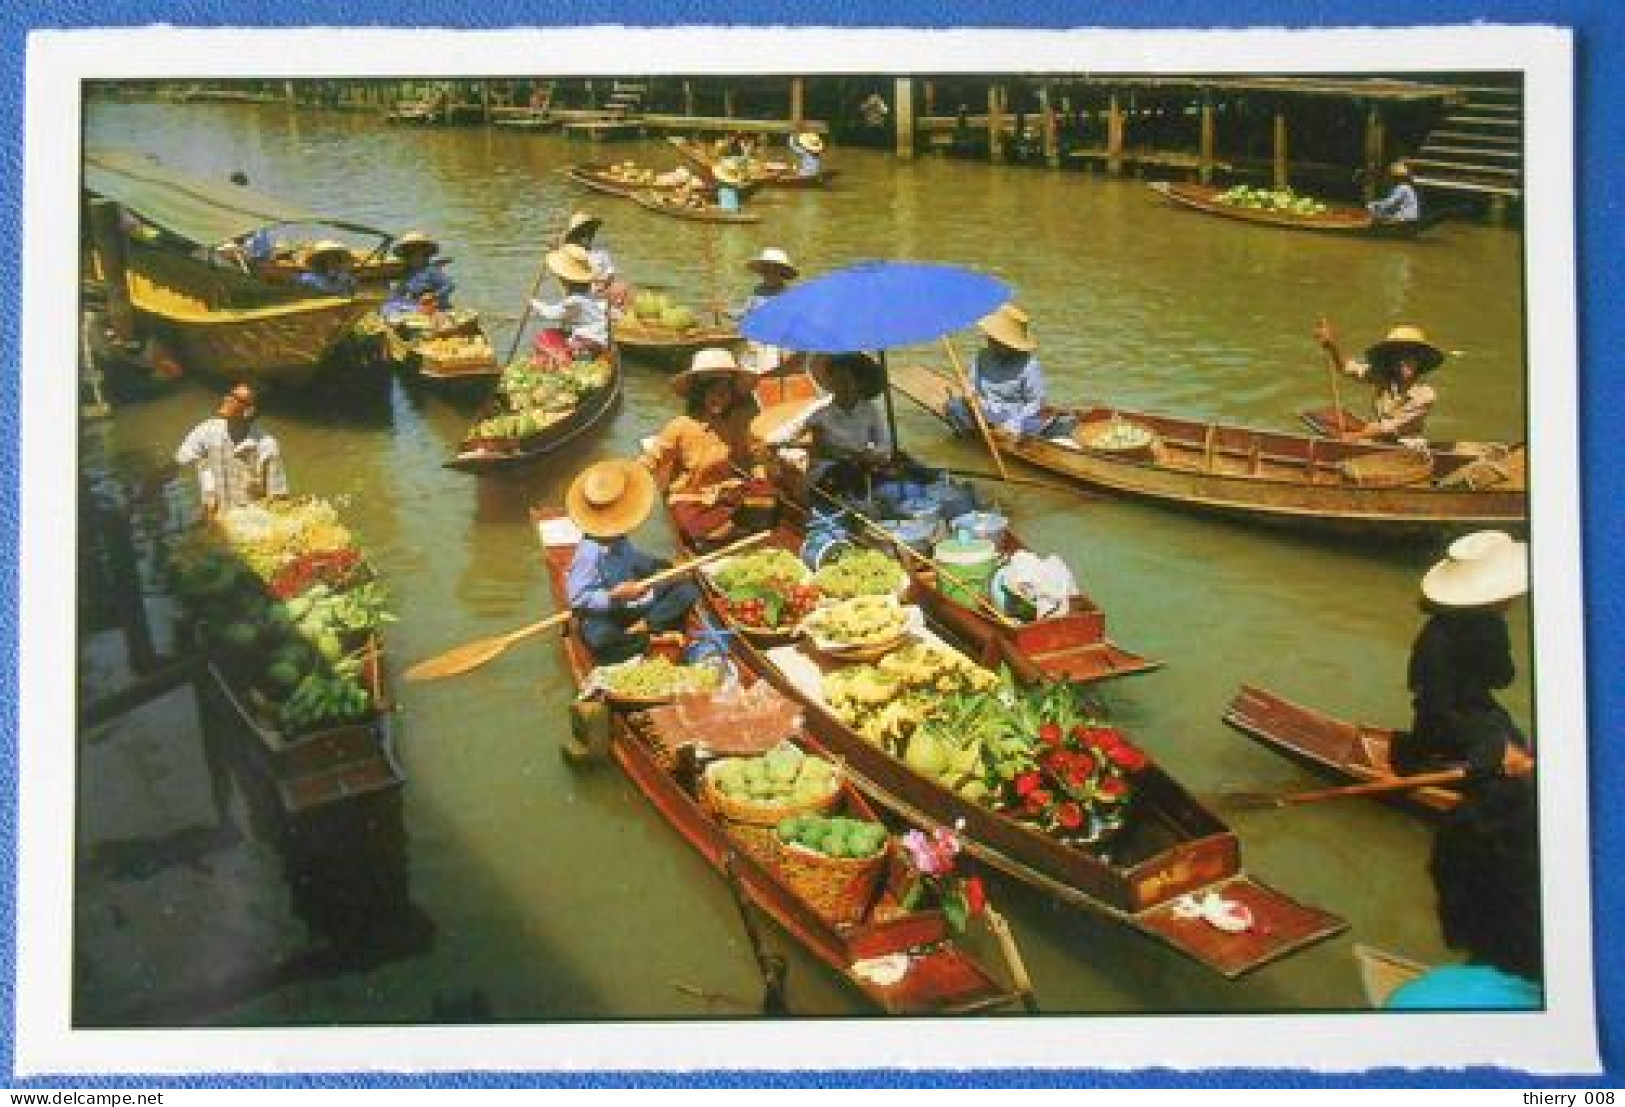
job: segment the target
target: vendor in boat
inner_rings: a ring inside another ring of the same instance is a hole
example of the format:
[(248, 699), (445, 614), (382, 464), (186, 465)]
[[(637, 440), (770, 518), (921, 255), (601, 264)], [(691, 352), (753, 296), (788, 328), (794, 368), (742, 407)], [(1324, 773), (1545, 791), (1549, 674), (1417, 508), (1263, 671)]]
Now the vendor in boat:
[(685, 413), (675, 418), (650, 441), (645, 460), (667, 498), (675, 524), (689, 541), (702, 545), (714, 544), (770, 526), (776, 499), (773, 486), (766, 481), (757, 445), (749, 427), (758, 409), (754, 394), (755, 372), (740, 366), (728, 349), (708, 348), (696, 352), (689, 368), (672, 378), (673, 389), (686, 401)]
[(821, 172), (821, 157), (824, 147), (823, 139), (813, 131), (790, 135), (788, 143), (790, 152), (796, 162), (796, 176), (804, 178), (817, 178)]
[(686, 165), (680, 164), (671, 170), (654, 176), (653, 184), (658, 188), (676, 190), (686, 190), (692, 188), (697, 182), (696, 174)]
[(1446, 557), (1428, 570), (1420, 585), (1427, 619), (1413, 646), (1407, 668), (1415, 715), (1410, 731), (1396, 737), (1391, 758), (1396, 772), (1407, 775), (1444, 767), (1466, 766), (1472, 782), (1500, 776), (1525, 777), (1533, 770), (1527, 739), (1492, 693), (1511, 684), (1515, 674), (1505, 614), (1511, 602), (1528, 591), (1527, 546), (1498, 531), (1473, 532), (1451, 544)]
[(628, 289), (624, 282), (618, 280), (615, 264), (608, 248), (595, 242), (596, 236), (602, 225), (601, 218), (579, 209), (571, 215), (561, 245), (577, 244), (586, 251), (593, 268), (593, 290), (616, 305), (624, 302)]
[(863, 353), (845, 353), (813, 360), (812, 376), (830, 394), (827, 402), (813, 409), (803, 424), (810, 450), (809, 479), (813, 485), (839, 496), (865, 496), (876, 477), (889, 476), (895, 457), (888, 428), (877, 399), (885, 389), (884, 371), (874, 359)]
[[(1046, 413), (1045, 380), (1036, 352), (1038, 344), (1031, 331), (1029, 314), (1011, 302), (977, 322), (987, 342), (978, 353), (971, 369), (971, 382), (988, 425), (1015, 435), (1064, 436), (1071, 432), (1071, 417)], [(965, 434), (978, 434), (977, 422), (965, 397), (956, 395), (949, 398), (945, 414), (956, 429)]]
[(380, 314), (389, 319), (424, 311), (431, 313), (451, 309), (451, 298), (455, 285), (445, 270), (445, 259), (437, 260), (439, 242), (415, 230), (400, 237), (391, 247), (391, 252), (401, 260), (404, 267), (403, 276), (393, 285), (389, 297), (380, 309)]
[(1373, 217), (1382, 222), (1395, 223), (1414, 222), (1420, 219), (1420, 204), (1418, 195), (1412, 183), (1410, 171), (1403, 162), (1395, 162), (1388, 171), (1393, 186), (1388, 195), (1366, 205)]
[(712, 167), (711, 173), (715, 184), (716, 204), (724, 212), (737, 213), (742, 210), (742, 187), (744, 183), (744, 175), (733, 162), (719, 162)]
[(326, 296), (351, 297), (355, 295), (354, 255), (345, 244), (332, 240), (321, 240), (310, 247), (305, 256), (305, 271), (300, 273), (297, 279), (298, 283)]
[(569, 243), (547, 254), (546, 267), (560, 281), (564, 294), (558, 302), (531, 300), (531, 308), (547, 325), (535, 339), (535, 354), (540, 359), (557, 365), (579, 360), (592, 361), (604, 356), (609, 344), (608, 308), (603, 298), (592, 291), (595, 274), (589, 253), (578, 243)]
[(1371, 421), (1343, 430), (1342, 439), (1393, 443), (1408, 438), (1423, 438), (1424, 424), (1436, 401), (1436, 391), (1420, 378), (1443, 363), (1445, 352), (1430, 342), (1420, 328), (1408, 325), (1394, 326), (1383, 340), (1366, 349), (1364, 361), (1344, 357), (1328, 319), (1318, 319), (1313, 335), (1337, 371), (1375, 385)]
[(157, 479), (166, 479), (179, 468), (195, 467), (203, 514), (209, 520), (225, 511), (265, 499), (287, 496), (289, 488), (277, 439), (256, 426), (257, 396), (253, 386), (240, 381), (224, 395), (214, 416), (197, 425), (187, 434), (174, 455), (174, 465), (163, 470)]
[(1439, 965), (1397, 988), (1383, 1004), (1389, 1010), (1479, 1010), (1536, 1009), (1541, 1006), (1544, 971), (1541, 936), (1540, 848), (1534, 790), (1525, 788), (1504, 796), (1499, 803), (1468, 805), (1452, 813), (1436, 833), (1429, 863), (1441, 933), (1447, 947), (1467, 954), (1465, 963)]
[(700, 593), (691, 580), (674, 580), (651, 587), (642, 580), (670, 565), (638, 549), (626, 536), (646, 520), (656, 499), (655, 481), (647, 469), (633, 460), (606, 460), (590, 466), (576, 477), (566, 494), (566, 510), (582, 534), (566, 577), (566, 598), (582, 639), (598, 664), (610, 664), (643, 655), (652, 644), (681, 639), (680, 628)]

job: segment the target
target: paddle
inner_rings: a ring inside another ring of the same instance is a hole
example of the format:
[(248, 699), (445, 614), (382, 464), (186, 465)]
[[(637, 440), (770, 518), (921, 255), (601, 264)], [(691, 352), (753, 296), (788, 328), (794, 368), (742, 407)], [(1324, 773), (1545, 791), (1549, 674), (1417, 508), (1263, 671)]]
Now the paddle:
[(1358, 784), (1296, 793), (1276, 794), (1239, 791), (1225, 793), (1222, 798), (1226, 805), (1238, 809), (1273, 809), (1353, 796), (1377, 794), (1459, 782), (1467, 777), (1467, 771), (1461, 767), (1426, 773), (1375, 780)]
[(548, 273), (547, 256), (551, 251), (544, 246), (541, 263), (539, 267), (529, 295), (526, 299), (507, 355), (502, 364), (507, 365), (512, 363), (516, 355), (533, 310), (531, 304), (539, 295)]
[(1003, 479), (1008, 480), (1009, 476), (1007, 468), (983, 413), (980, 398), (976, 392), (954, 346), (949, 336), (943, 335), (942, 342), (957, 375), (959, 383), (963, 390), (967, 406), (971, 411), (983, 438)]
[(1337, 435), (1341, 438), (1346, 432), (1344, 413), (1340, 401), (1339, 380), (1342, 370), (1342, 359), (1332, 335), (1330, 325), (1323, 315), (1317, 320), (1316, 333), (1326, 354), (1330, 381), (1333, 411), (1335, 415)]
[[(424, 681), (459, 675), (480, 667), (499, 656), (515, 644), (563, 624), (569, 619), (571, 611), (565, 610), (515, 631), (466, 643), (435, 657), (415, 664), (404, 673), (405, 680)], [(643, 579), (642, 583), (652, 586), (680, 576), (701, 565), (740, 551), (768, 539), (768, 531), (746, 537), (726, 546), (675, 565)]]
[(1040, 1009), (1032, 983), (1008, 920), (990, 904), (985, 904), (984, 911), (989, 928), (995, 936), (1016, 990), (1024, 1008), (1030, 1014), (1038, 1014)]

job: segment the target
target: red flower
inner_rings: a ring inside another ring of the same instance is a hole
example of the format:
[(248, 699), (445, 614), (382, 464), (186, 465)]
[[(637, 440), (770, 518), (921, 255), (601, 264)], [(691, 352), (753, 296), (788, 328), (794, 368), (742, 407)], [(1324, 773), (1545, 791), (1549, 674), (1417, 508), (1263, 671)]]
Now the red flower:
[(973, 917), (981, 914), (986, 905), (986, 898), (984, 884), (979, 876), (971, 876), (964, 881), (964, 891), (968, 914)]
[(1076, 829), (1082, 825), (1083, 819), (1083, 811), (1077, 803), (1068, 801), (1064, 803), (1057, 809), (1056, 816), (1058, 822), (1061, 827), (1067, 829)]
[(1111, 801), (1119, 801), (1127, 797), (1129, 789), (1127, 782), (1120, 777), (1114, 775), (1105, 777), (1097, 786), (1097, 790), (1102, 798)]
[(1079, 745), (1086, 746), (1090, 744), (1090, 739), (1091, 729), (1082, 723), (1078, 723), (1073, 726), (1070, 731), (1070, 736), (1074, 743)]
[(1053, 803), (1052, 793), (1048, 790), (1039, 788), (1033, 791), (1026, 798), (1026, 804), (1029, 811), (1036, 812), (1046, 809)]
[(1041, 782), (1041, 775), (1035, 771), (1029, 771), (1017, 775), (1013, 783), (1017, 797), (1028, 797), (1038, 788)]
[(1051, 722), (1040, 724), (1038, 731), (1038, 737), (1043, 744), (1050, 746), (1059, 746), (1063, 739), (1063, 733), (1059, 725)]
[(1149, 759), (1142, 751), (1127, 742), (1123, 742), (1108, 751), (1108, 756), (1113, 763), (1123, 770), (1131, 773), (1140, 771), (1148, 765)]

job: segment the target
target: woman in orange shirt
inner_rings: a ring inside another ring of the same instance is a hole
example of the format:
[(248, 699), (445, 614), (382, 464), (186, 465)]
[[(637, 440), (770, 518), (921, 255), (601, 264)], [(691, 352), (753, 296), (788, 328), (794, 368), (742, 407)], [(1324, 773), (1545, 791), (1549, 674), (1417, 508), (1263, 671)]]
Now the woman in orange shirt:
[(673, 377), (673, 387), (686, 401), (686, 412), (668, 423), (652, 441), (645, 459), (665, 495), (676, 525), (688, 541), (700, 545), (716, 544), (772, 525), (775, 493), (760, 467), (760, 449), (750, 434), (750, 422), (758, 412), (753, 390), (756, 374), (740, 366), (727, 349), (710, 348), (697, 351), (689, 369)]

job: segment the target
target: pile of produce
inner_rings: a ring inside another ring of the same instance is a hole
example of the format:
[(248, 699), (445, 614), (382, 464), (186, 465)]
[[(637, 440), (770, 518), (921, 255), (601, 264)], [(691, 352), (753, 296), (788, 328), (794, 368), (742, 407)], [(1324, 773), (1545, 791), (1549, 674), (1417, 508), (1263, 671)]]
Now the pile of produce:
[(904, 569), (889, 555), (881, 551), (868, 549), (848, 549), (838, 555), (832, 562), (821, 567), (811, 579), (824, 595), (839, 599), (845, 599), (860, 596), (876, 596), (894, 594), (906, 580)]
[(629, 307), (636, 320), (644, 325), (682, 332), (693, 331), (698, 325), (694, 312), (688, 307), (676, 304), (665, 294), (641, 289), (633, 297)]
[(629, 699), (652, 700), (669, 698), (683, 693), (716, 691), (720, 682), (720, 673), (714, 666), (676, 664), (664, 657), (638, 658), (601, 669), (601, 680), (611, 695)]
[(1268, 211), (1277, 211), (1297, 215), (1313, 216), (1323, 214), (1328, 210), (1327, 205), (1309, 197), (1299, 196), (1291, 188), (1277, 190), (1254, 188), (1243, 185), (1237, 185), (1221, 193), (1216, 197), (1219, 202), (1246, 209)]
[(908, 626), (908, 614), (892, 594), (880, 595), (862, 595), (815, 609), (804, 621), (803, 627), (820, 647), (849, 648), (883, 645), (901, 638)]
[(910, 735), (935, 710), (941, 697), (963, 691), (987, 692), (999, 687), (999, 678), (951, 648), (931, 643), (912, 643), (890, 653), (875, 664), (856, 665), (828, 672), (823, 678), (823, 697), (835, 714), (867, 740), (898, 756), (905, 755)]
[(790, 817), (779, 823), (776, 830), (779, 841), (826, 856), (838, 858), (864, 858), (876, 856), (884, 849), (888, 836), (884, 827), (877, 823), (840, 816), (829, 817), (811, 814)]
[(212, 658), (238, 687), (265, 724), (290, 734), (307, 733), (369, 718), (376, 710), (366, 675), (367, 643), (390, 621), (385, 587), (374, 579), (349, 530), (338, 523), (332, 503), (316, 498), (251, 505), (223, 512), (216, 526), (197, 529), (171, 551), (170, 565), (175, 591), (201, 633)]
[(445, 363), (478, 363), (482, 365), (494, 365), (496, 358), (495, 350), (487, 337), (482, 333), (454, 334), (424, 339), (417, 347), (417, 352), (423, 360), (432, 364)]
[(1155, 441), (1155, 434), (1150, 429), (1132, 422), (1115, 417), (1103, 424), (1098, 423), (1090, 424), (1087, 434), (1087, 444), (1091, 447), (1104, 450), (1132, 450), (1147, 447)]
[(767, 549), (737, 556), (722, 563), (710, 577), (719, 593), (717, 608), (730, 621), (748, 629), (783, 630), (797, 626), (817, 605), (821, 597), (819, 589), (809, 582), (808, 569), (794, 553), (781, 549)]
[(831, 795), (840, 785), (835, 765), (819, 757), (806, 755), (791, 743), (785, 743), (761, 756), (728, 758), (713, 763), (706, 771), (711, 781), (724, 796), (770, 806), (811, 806)]
[(653, 184), (656, 176), (655, 172), (651, 169), (639, 167), (634, 161), (627, 160), (621, 163), (611, 164), (604, 169), (604, 174), (613, 179), (631, 184)]
[(483, 419), (471, 430), (469, 437), (485, 439), (521, 439), (537, 434), (568, 416), (579, 404), (582, 397), (609, 384), (612, 370), (608, 361), (577, 362), (562, 368), (545, 366), (527, 357), (515, 361), (504, 370), (498, 384), (497, 397), (502, 412)]

